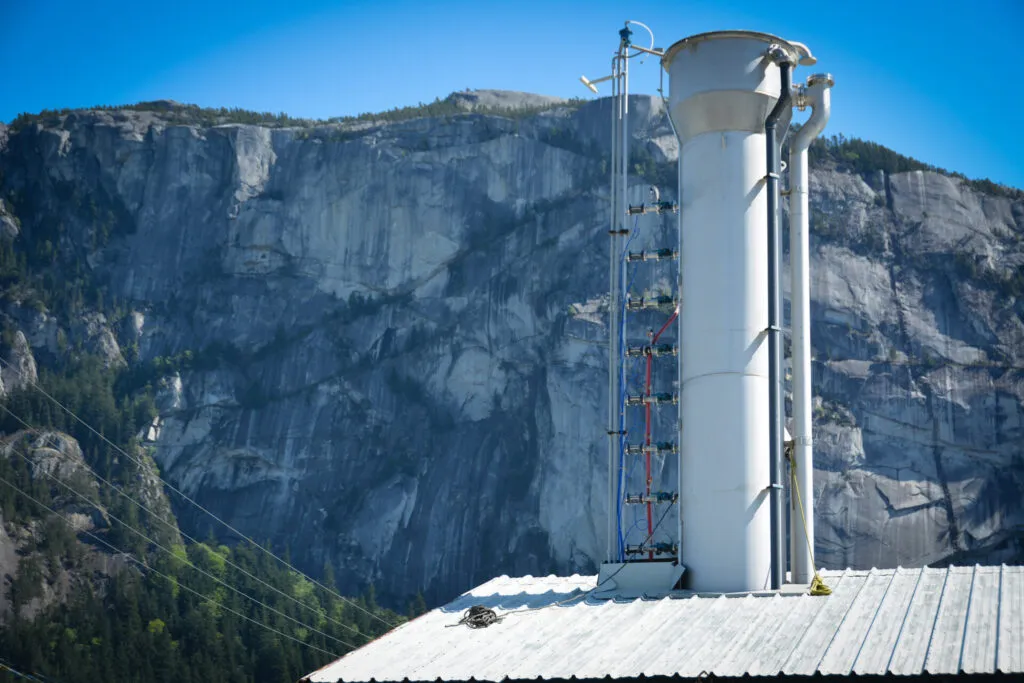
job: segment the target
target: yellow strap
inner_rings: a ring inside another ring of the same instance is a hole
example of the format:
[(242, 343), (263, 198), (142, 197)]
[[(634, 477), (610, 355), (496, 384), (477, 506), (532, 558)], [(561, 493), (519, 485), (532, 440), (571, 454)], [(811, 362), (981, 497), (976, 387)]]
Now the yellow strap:
[(813, 548), (811, 544), (808, 532), (806, 519), (804, 514), (797, 476), (795, 458), (790, 458), (790, 467), (793, 489), (795, 493), (797, 501), (797, 507), (800, 513), (811, 562), (812, 568), (814, 575), (809, 588), (810, 595), (815, 596), (824, 596), (831, 595), (832, 589), (824, 583), (817, 571), (813, 553)]

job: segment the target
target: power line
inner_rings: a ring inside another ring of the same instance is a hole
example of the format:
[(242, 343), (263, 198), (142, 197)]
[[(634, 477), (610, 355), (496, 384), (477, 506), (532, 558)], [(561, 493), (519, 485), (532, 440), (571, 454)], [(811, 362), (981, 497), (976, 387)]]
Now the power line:
[[(123, 497), (176, 533), (180, 533), (184, 538), (194, 544), (200, 543), (195, 538), (182, 531), (173, 523), (138, 501), (127, 493), (123, 489), (101, 475), (83, 461), (86, 468), (101, 482), (116, 491)], [(307, 610), (315, 613), (320, 616), (317, 610), (263, 580), (227, 558), (225, 558), (225, 563), (269, 589)], [(27, 429), (46, 441), (51, 438), (27, 422), (4, 405), (0, 404), (0, 410), (9, 415)], [(357, 629), (334, 618), (329, 615), (323, 615), (329, 621), (369, 640), (369, 636), (361, 632)]]
[[(282, 558), (244, 534), (190, 497), (161, 476), (157, 475), (159, 479), (171, 490), (198, 509), (205, 513), (224, 527), (259, 550), (273, 558), (283, 565), (301, 575), (322, 589), (333, 595), (343, 602), (361, 611), (392, 629), (395, 625), (324, 585), (315, 579), (307, 575)], [(62, 403), (44, 390), (39, 384), (24, 375), (21, 370), (13, 365), (5, 359), (0, 358), (0, 363), (16, 372), (21, 378), (104, 442), (121, 454), (141, 467), (146, 467), (143, 463), (128, 453), (86, 422)]]
[(0, 660), (0, 670), (6, 671), (20, 678), (38, 683), (48, 683), (49, 679), (44, 678), (42, 675), (26, 673), (19, 671), (15, 669), (5, 661)]
[[(117, 548), (88, 530), (80, 531), (107, 548), (114, 553), (123, 555), (136, 564), (143, 570), (153, 573), (173, 583), (202, 599), (237, 616), (278, 635), (320, 652), (329, 656), (337, 658), (336, 654), (283, 632), (239, 612), (210, 597), (204, 595), (182, 583), (176, 581), (171, 577), (148, 565), (131, 554)], [(69, 517), (46, 505), (0, 475), (0, 481), (43, 509), (63, 519), (73, 531), (78, 531)]]
[[(172, 558), (182, 562), (207, 577), (251, 601), (291, 621), (301, 627), (309, 629), (315, 633), (352, 649), (357, 649), (354, 645), (321, 631), (315, 627), (298, 620), (257, 599), (249, 595), (196, 565), (189, 559), (176, 556), (172, 551), (111, 513), (103, 509), (84, 494), (80, 492), (48, 471), (42, 470), (46, 476), (83, 500), (87, 504), (95, 508), (158, 549), (166, 553)], [(35, 463), (17, 447), (11, 446), (13, 450), (32, 467)]]

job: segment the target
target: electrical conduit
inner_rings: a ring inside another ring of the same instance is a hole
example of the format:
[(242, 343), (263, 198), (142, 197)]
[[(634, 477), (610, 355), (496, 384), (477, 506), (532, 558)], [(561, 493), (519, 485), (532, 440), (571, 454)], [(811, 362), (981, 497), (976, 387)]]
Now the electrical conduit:
[(776, 45), (769, 52), (769, 58), (778, 64), (780, 72), (780, 96), (765, 121), (767, 153), (767, 171), (768, 285), (769, 392), (770, 486), (771, 567), (771, 586), (773, 590), (781, 587), (785, 574), (785, 531), (783, 523), (782, 484), (782, 429), (783, 425), (781, 367), (782, 356), (781, 333), (782, 298), (779, 280), (779, 267), (781, 259), (781, 234), (778, 217), (780, 140), (777, 134), (777, 125), (780, 117), (791, 105), (791, 83), (793, 64), (788, 54)]

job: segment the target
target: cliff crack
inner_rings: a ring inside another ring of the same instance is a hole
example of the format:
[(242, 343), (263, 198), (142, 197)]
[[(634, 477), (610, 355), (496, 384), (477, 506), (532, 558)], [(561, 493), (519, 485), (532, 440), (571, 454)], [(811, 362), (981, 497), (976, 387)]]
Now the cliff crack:
[(932, 449), (937, 479), (943, 493), (943, 500), (946, 513), (951, 548), (955, 551), (963, 550), (961, 534), (955, 512), (942, 457), (942, 449), (939, 432), (939, 422), (935, 413), (935, 395), (931, 387), (926, 385), (928, 394), (927, 405), (930, 419), (932, 423)]
[(886, 511), (890, 518), (897, 518), (906, 516), (936, 507), (944, 504), (948, 498), (948, 490), (947, 493), (947, 499), (939, 500), (934, 500), (919, 504), (905, 507), (897, 508), (891, 503), (890, 499), (882, 489), (876, 483), (875, 489), (882, 501)]

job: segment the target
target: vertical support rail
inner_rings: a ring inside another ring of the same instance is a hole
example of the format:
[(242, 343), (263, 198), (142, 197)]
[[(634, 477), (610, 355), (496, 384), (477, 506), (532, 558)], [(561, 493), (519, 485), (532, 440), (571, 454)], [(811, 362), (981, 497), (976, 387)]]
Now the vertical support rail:
[(611, 81), (612, 95), (610, 103), (612, 131), (611, 160), (610, 167), (609, 287), (608, 336), (609, 340), (608, 393), (609, 410), (608, 419), (608, 517), (606, 561), (610, 563), (619, 560), (618, 519), (618, 478), (620, 445), (619, 436), (619, 358), (618, 339), (620, 302), (618, 281), (620, 250), (618, 236), (619, 223), (618, 170), (617, 165), (619, 120), (621, 115), (619, 97), (619, 60), (617, 56), (612, 62), (612, 77)]
[(771, 554), (771, 587), (774, 591), (782, 586), (785, 576), (786, 543), (782, 494), (783, 394), (781, 375), (782, 348), (781, 339), (781, 320), (782, 298), (779, 276), (781, 256), (781, 231), (779, 227), (779, 204), (780, 145), (777, 134), (777, 124), (782, 112), (790, 107), (792, 64), (785, 52), (780, 49), (778, 59), (781, 78), (780, 96), (765, 122), (767, 153), (768, 270), (769, 293), (768, 308), (769, 374), (770, 504)]
[[(580, 81), (596, 94), (596, 83), (611, 80), (610, 110), (612, 121), (609, 214), (608, 381), (608, 512), (606, 564), (619, 564), (638, 554), (654, 561), (658, 555), (676, 555), (676, 543), (652, 542), (664, 516), (654, 523), (656, 505), (677, 505), (678, 492), (654, 490), (652, 455), (679, 452), (674, 442), (661, 443), (654, 439), (651, 405), (678, 404), (677, 394), (653, 393), (653, 355), (677, 355), (677, 346), (654, 347), (658, 339), (676, 318), (675, 312), (657, 334), (650, 330), (648, 343), (641, 346), (629, 346), (627, 313), (657, 310), (673, 298), (659, 295), (634, 299), (627, 290), (637, 272), (629, 272), (628, 263), (669, 259), (678, 260), (675, 249), (663, 248), (653, 251), (627, 252), (636, 234), (627, 223), (633, 217), (648, 213), (678, 212), (677, 204), (661, 201), (657, 188), (650, 189), (655, 202), (634, 207), (629, 204), (630, 143), (629, 138), (629, 60), (643, 54), (662, 56), (663, 52), (655, 49), (653, 32), (650, 49), (632, 45), (630, 23), (650, 28), (629, 20), (619, 32), (619, 44), (612, 60), (611, 74), (592, 81), (583, 76)], [(623, 522), (624, 505), (643, 504), (646, 514), (646, 537), (640, 544), (627, 544), (627, 539), (634, 530), (644, 533), (639, 519), (627, 530)], [(626, 373), (627, 359), (646, 355), (646, 379), (640, 393), (630, 393)], [(627, 439), (627, 410), (638, 407), (644, 408), (643, 438), (631, 443)], [(644, 485), (627, 491), (626, 487), (638, 484), (633, 473), (643, 458)]]
[[(628, 233), (627, 223), (629, 151), (629, 130), (628, 126), (629, 116), (629, 50), (632, 32), (627, 25), (619, 31), (620, 38), (619, 57), (622, 85), (620, 92), (621, 110), (619, 137), (621, 146), (620, 159), (621, 168), (619, 180), (620, 202), (617, 213), (620, 222), (619, 238)], [(620, 429), (619, 440), (619, 453), (623, 452), (625, 446), (626, 428), (624, 396), (617, 397)], [(620, 473), (619, 478), (620, 485), (617, 494), (617, 506), (621, 504), (623, 493), (621, 486), (624, 482), (624, 473)], [(625, 274), (626, 265), (621, 250), (618, 257), (623, 270), (621, 286), (626, 287)], [(616, 359), (620, 364), (620, 378), (624, 380), (625, 364), (620, 351)], [(617, 333), (621, 338), (625, 336), (625, 321), (624, 316)]]

